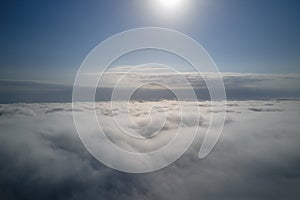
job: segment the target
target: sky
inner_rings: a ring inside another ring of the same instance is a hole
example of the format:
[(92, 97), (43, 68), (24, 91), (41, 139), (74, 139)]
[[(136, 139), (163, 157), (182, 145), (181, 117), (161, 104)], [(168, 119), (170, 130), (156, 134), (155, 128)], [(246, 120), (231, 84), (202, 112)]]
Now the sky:
[(300, 73), (300, 11), (300, 1), (292, 0), (285, 1), (277, 0), (251, 0), (246, 1), (236, 0), (187, 0), (186, 5), (177, 10), (175, 15), (164, 10), (154, 1), (146, 0), (118, 0), (102, 1), (98, 0), (84, 1), (77, 0), (53, 1), (3, 1), (0, 10), (1, 31), (0, 36), (0, 80), (31, 80), (52, 83), (72, 84), (77, 70), (84, 59), (93, 48), (102, 41), (115, 34), (129, 29), (149, 26), (169, 28), (179, 31), (193, 38), (205, 48), (216, 63), (221, 72), (254, 73), (283, 74), (291, 74)]

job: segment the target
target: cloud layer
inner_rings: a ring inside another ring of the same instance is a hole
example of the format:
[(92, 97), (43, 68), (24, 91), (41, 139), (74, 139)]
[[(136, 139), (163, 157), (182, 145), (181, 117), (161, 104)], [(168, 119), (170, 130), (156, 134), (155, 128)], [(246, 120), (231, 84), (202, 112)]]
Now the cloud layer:
[[(229, 73), (222, 73), (222, 78), (224, 82), (227, 98), (231, 100), (240, 100), (276, 98), (300, 98), (300, 74), (288, 74), (284, 75), (274, 74)], [(176, 74), (172, 73), (165, 69), (147, 68), (146, 69), (134, 71), (126, 75), (119, 84), (124, 93), (127, 93), (129, 87), (138, 86), (149, 82), (158, 83), (164, 83), (170, 85), (178, 91), (182, 93), (186, 92), (186, 85), (181, 84), (183, 79), (187, 80), (192, 86), (199, 100), (209, 100), (210, 98), (203, 76), (207, 80), (213, 82), (217, 75), (213, 73), (202, 73), (203, 77), (196, 73), (188, 72)], [(26, 81), (8, 81), (0, 80), (0, 103), (33, 102), (72, 102), (72, 86), (49, 84)], [(110, 71), (105, 74), (99, 88), (97, 90), (95, 99), (98, 101), (106, 101), (110, 100), (114, 84), (124, 75), (124, 71), (131, 69), (130, 67), (121, 67)], [(168, 90), (156, 87), (152, 87), (140, 88), (133, 97), (134, 100), (174, 99), (174, 94)], [(92, 76), (99, 75), (99, 73), (93, 74), (86, 74), (87, 81)], [(92, 89), (87, 87), (86, 90)]]
[[(189, 150), (178, 160), (167, 168), (148, 174), (126, 174), (111, 169), (101, 164), (90, 155), (81, 144), (74, 127), (71, 105), (67, 103), (15, 104), (0, 105), (0, 193), (1, 199), (140, 199), (298, 199), (300, 195), (299, 189), (300, 179), (300, 137), (299, 133), (300, 101), (228, 101), (227, 106), (227, 118), (223, 133), (217, 145), (208, 157), (199, 161), (197, 154), (203, 138), (203, 132), (199, 131), (199, 136)], [(132, 113), (137, 123), (147, 123), (147, 114), (143, 119), (142, 115), (148, 112), (150, 102), (135, 102), (132, 106)], [(158, 102), (166, 109), (173, 109), (173, 115), (169, 115), (167, 131), (176, 128), (176, 108), (173, 101)], [(199, 102), (202, 116), (200, 126), (205, 128), (210, 111), (209, 102)], [(112, 112), (104, 101), (96, 105), (97, 115), (109, 118)], [(74, 112), (82, 112), (93, 109), (91, 104), (86, 104)], [(186, 128), (194, 112), (185, 113)], [(118, 115), (122, 116), (122, 102), (117, 107)], [(153, 114), (158, 113), (161, 107), (153, 107)], [(142, 149), (139, 145), (132, 145), (131, 148)], [(139, 129), (132, 129), (135, 133), (140, 134)], [(115, 131), (111, 139), (117, 139)]]

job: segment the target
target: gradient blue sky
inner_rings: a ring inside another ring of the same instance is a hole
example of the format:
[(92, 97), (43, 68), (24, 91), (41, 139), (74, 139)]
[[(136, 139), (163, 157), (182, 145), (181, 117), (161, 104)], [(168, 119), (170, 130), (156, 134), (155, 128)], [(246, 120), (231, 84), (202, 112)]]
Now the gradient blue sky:
[(185, 13), (176, 18), (156, 14), (164, 11), (149, 5), (150, 0), (93, 0), (89, 1), (79, 0), (56, 0), (14, 1), (4, 0), (0, 8), (1, 21), (0, 44), (0, 79), (19, 80), (35, 80), (59, 83), (72, 83), (76, 72), (86, 55), (100, 42), (112, 35), (125, 30), (139, 27), (152, 26), (171, 28), (187, 34), (203, 45), (215, 61), (221, 71), (226, 72), (283, 73), (300, 73), (300, 2), (295, 0), (187, 0), (191, 6)]

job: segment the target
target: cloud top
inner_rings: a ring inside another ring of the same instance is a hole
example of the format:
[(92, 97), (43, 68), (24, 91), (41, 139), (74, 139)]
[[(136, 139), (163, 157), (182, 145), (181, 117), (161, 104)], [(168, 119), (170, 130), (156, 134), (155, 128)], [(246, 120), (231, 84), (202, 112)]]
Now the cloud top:
[[(1, 130), (0, 141), (0, 195), (2, 199), (94, 199), (98, 198), (111, 199), (191, 199), (199, 198), (208, 199), (241, 199), (238, 197), (261, 199), (297, 199), (300, 195), (298, 188), (300, 179), (299, 170), (300, 165), (299, 158), (299, 129), (300, 105), (299, 101), (231, 101), (226, 103), (228, 108), (227, 121), (221, 139), (211, 154), (203, 160), (199, 160), (197, 155), (203, 136), (200, 129), (197, 138), (191, 148), (178, 160), (169, 167), (154, 173), (137, 175), (121, 173), (104, 166), (92, 157), (82, 145), (76, 133), (72, 117), (71, 104), (66, 103), (20, 104), (9, 104), (0, 106), (0, 126)], [(132, 106), (132, 113), (136, 118), (136, 123), (147, 124), (147, 115), (144, 123), (141, 116), (148, 111), (146, 106), (152, 102), (136, 102), (136, 106)], [(176, 109), (172, 101), (167, 101), (164, 108), (171, 111), (165, 133), (174, 128), (177, 120)], [(201, 127), (205, 129), (208, 115), (211, 111), (209, 102), (204, 101), (197, 103), (202, 112)], [(111, 118), (106, 102), (100, 102), (96, 104), (97, 115)], [(122, 144), (132, 149), (142, 149), (147, 150), (148, 146), (131, 143)], [(84, 113), (92, 109), (92, 104), (84, 103), (76, 112)], [(111, 130), (111, 139), (121, 143), (122, 139), (115, 130)], [(188, 121), (194, 119), (191, 111), (185, 114), (186, 129), (190, 128)], [(116, 111), (122, 117), (123, 113), (121, 102)], [(158, 146), (164, 143), (163, 137), (156, 141)], [(158, 114), (161, 112), (159, 107), (155, 107), (153, 112)], [(131, 129), (139, 134), (138, 129)]]

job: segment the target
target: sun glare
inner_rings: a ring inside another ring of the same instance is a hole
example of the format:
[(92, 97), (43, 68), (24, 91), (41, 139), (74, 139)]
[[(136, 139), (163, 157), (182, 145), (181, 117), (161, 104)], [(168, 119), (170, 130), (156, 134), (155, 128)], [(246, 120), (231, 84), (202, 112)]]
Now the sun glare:
[(167, 10), (173, 10), (179, 7), (180, 7), (181, 3), (182, 5), (183, 0), (156, 0), (158, 4), (162, 7)]
[(148, 3), (149, 12), (150, 10), (151, 14), (151, 20), (154, 18), (159, 20), (163, 20), (164, 19), (168, 21), (168, 23), (171, 23), (171, 20), (175, 20), (176, 22), (177, 23), (184, 20), (188, 15), (190, 10), (191, 4), (194, 1), (188, 0), (147, 0), (149, 1), (144, 1)]

